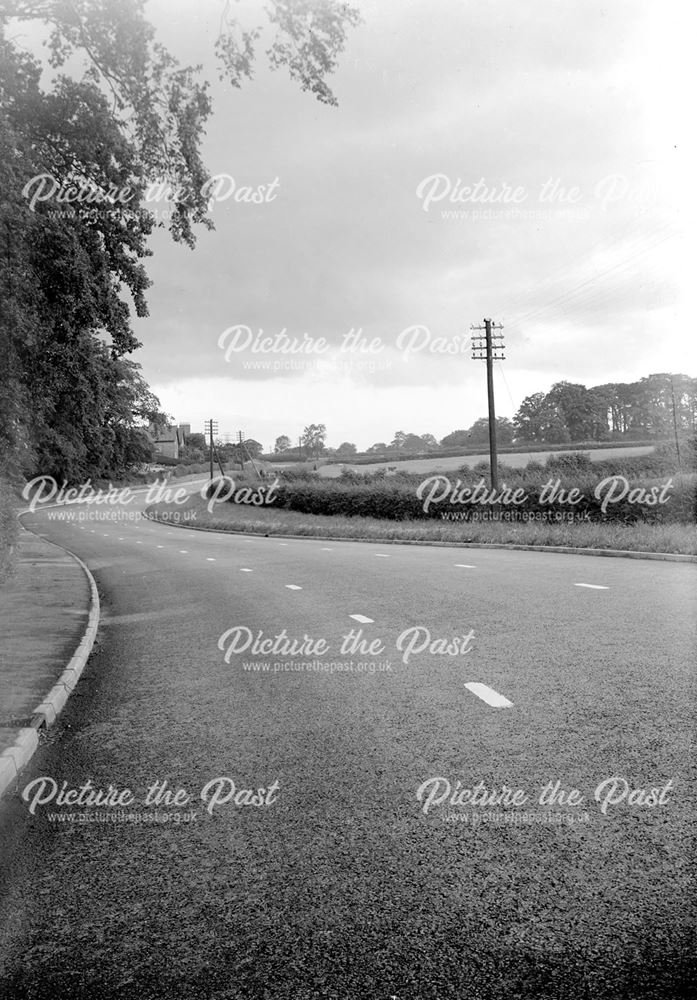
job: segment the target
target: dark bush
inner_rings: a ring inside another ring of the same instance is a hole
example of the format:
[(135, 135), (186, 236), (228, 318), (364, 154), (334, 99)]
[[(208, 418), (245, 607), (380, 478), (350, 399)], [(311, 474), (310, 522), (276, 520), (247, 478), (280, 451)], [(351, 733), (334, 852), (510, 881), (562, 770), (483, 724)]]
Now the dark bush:
[(547, 459), (546, 464), (546, 468), (555, 472), (570, 474), (586, 473), (590, 471), (592, 465), (590, 455), (583, 452), (571, 452), (557, 455), (550, 455)]
[(543, 464), (535, 460), (530, 460), (527, 464), (524, 470), (526, 478), (531, 479), (544, 474), (545, 468)]
[(292, 482), (301, 481), (305, 482), (310, 481), (315, 481), (319, 478), (317, 474), (310, 469), (296, 467), (279, 470), (275, 473), (281, 481)]

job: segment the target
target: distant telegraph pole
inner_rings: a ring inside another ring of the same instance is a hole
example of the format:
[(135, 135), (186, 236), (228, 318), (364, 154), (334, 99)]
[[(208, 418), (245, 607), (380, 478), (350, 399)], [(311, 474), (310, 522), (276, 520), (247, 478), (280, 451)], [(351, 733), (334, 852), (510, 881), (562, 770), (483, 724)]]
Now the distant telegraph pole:
[(245, 454), (254, 471), (258, 479), (262, 478), (261, 474), (254, 461), (254, 459), (245, 442), (246, 440), (246, 436), (244, 432), (240, 430), (238, 433), (238, 443), (240, 462), (240, 468), (243, 473), (244, 471), (244, 458)]
[(490, 457), (490, 476), (492, 489), (498, 489), (498, 476), (495, 409), (493, 377), (493, 360), (505, 360), (503, 338), (503, 334), (492, 333), (492, 331), (503, 329), (502, 325), (493, 323), (491, 319), (483, 319), (484, 326), (470, 327), (474, 331), (485, 331), (472, 334), (472, 359), (486, 360)]
[(214, 477), (214, 448), (213, 437), (214, 433), (218, 433), (218, 422), (210, 419), (205, 422), (204, 434), (209, 435), (210, 461), (210, 480), (212, 481)]

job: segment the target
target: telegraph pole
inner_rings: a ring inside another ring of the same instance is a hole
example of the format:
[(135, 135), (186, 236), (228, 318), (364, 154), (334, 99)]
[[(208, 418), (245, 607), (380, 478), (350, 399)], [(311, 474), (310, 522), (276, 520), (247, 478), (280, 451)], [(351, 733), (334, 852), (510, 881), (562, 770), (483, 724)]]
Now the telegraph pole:
[(263, 478), (255, 463), (254, 459), (251, 454), (245, 443), (246, 437), (245, 433), (242, 431), (238, 431), (238, 445), (240, 461), (240, 469), (244, 474), (244, 459), (245, 453), (253, 469), (255, 474), (260, 481)]
[(218, 432), (218, 422), (210, 419), (205, 422), (204, 434), (209, 435), (210, 461), (210, 480), (212, 483), (214, 476), (214, 450), (213, 435)]
[(505, 360), (503, 338), (503, 334), (492, 333), (492, 331), (503, 329), (502, 325), (493, 323), (491, 319), (483, 319), (484, 326), (470, 327), (474, 331), (484, 331), (484, 336), (480, 333), (472, 333), (472, 359), (486, 361), (489, 433), (490, 469), (491, 486), (493, 490), (498, 488), (498, 474), (496, 428), (493, 376), (493, 360)]

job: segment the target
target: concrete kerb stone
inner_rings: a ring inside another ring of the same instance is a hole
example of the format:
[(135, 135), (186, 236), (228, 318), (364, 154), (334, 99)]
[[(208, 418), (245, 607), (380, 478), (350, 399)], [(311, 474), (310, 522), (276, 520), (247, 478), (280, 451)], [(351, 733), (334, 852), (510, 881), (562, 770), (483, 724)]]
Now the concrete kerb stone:
[(11, 785), (17, 778), (22, 768), (26, 766), (38, 747), (38, 733), (34, 728), (28, 727), (20, 730), (13, 746), (5, 750), (0, 756), (0, 797), (4, 793), (5, 789)]
[(507, 550), (587, 555), (595, 556), (682, 562), (697, 562), (697, 556), (692, 554), (646, 552), (629, 550), (555, 546), (541, 546), (511, 543), (457, 542), (442, 540), (427, 540), (363, 537), (352, 538), (343, 536), (305, 535), (275, 532), (271, 535), (235, 529), (216, 528), (180, 523), (162, 519), (146, 511), (143, 516), (151, 521), (186, 530), (260, 537), (284, 538), (294, 540), (306, 540), (340, 542), (355, 542), (385, 545), (393, 544), (398, 545)]
[(86, 575), (90, 589), (90, 608), (86, 628), (73, 655), (58, 680), (48, 694), (34, 710), (29, 727), (20, 730), (14, 744), (0, 755), (0, 797), (16, 779), (20, 771), (29, 761), (38, 747), (38, 731), (52, 725), (77, 684), (91, 653), (98, 630), (100, 615), (100, 601), (95, 580), (89, 569), (81, 559), (68, 549), (42, 538), (41, 540), (64, 551), (76, 561)]

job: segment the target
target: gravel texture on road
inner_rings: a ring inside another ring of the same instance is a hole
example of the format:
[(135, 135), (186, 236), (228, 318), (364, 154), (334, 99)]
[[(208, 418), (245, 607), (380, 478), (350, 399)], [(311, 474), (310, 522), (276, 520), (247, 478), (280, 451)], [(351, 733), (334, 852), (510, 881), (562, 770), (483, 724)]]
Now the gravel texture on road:
[[(682, 995), (694, 971), (692, 869), (691, 664), (695, 646), (695, 566), (519, 552), (400, 547), (253, 538), (181, 531), (143, 520), (116, 526), (50, 521), (37, 513), (31, 525), (77, 551), (97, 578), (104, 613), (97, 647), (73, 697), (0, 812), (0, 995), (15, 998), (269, 1000), (376, 998), (410, 1000), (490, 1000), (501, 998), (673, 1000)], [(61, 785), (130, 788), (139, 800), (157, 780), (190, 795), (186, 804), (128, 808), (180, 814), (166, 822), (86, 822), (64, 819), (84, 808), (38, 804), (33, 815), (20, 791), (44, 775)], [(425, 783), (437, 778), (457, 789), (521, 790), (527, 805), (426, 805)], [(326, 640), (327, 653), (290, 655), (225, 651), (240, 631)], [(274, 800), (262, 808), (231, 801), (209, 808), (212, 782), (223, 777)], [(662, 789), (662, 804), (604, 803), (613, 776), (632, 789)], [(274, 669), (274, 663), (371, 661), (373, 670)], [(540, 805), (539, 790), (558, 781), (557, 793), (578, 789), (582, 804)], [(464, 685), (473, 681), (505, 697), (511, 707), (494, 708)], [(371, 652), (339, 653), (351, 628), (374, 645)], [(428, 629), (426, 648), (405, 656), (407, 642)], [(458, 635), (468, 652), (446, 652)]]

